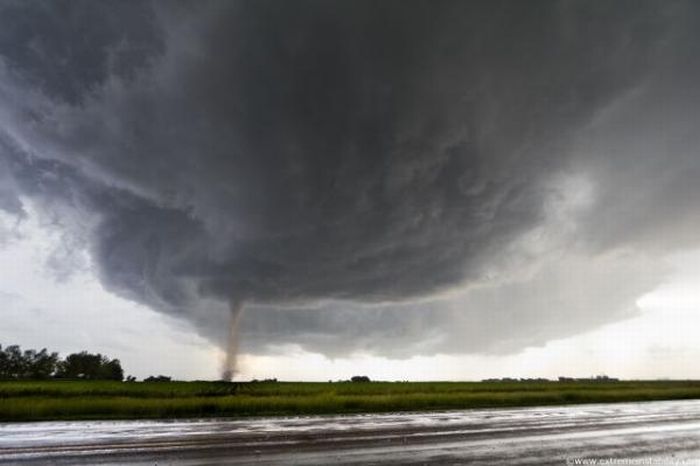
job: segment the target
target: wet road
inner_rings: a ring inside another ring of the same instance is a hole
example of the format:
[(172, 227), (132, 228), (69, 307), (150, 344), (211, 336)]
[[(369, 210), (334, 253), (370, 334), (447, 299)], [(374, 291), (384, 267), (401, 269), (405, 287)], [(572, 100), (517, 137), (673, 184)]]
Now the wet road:
[(700, 400), (553, 407), (455, 411), (444, 412), (229, 420), (56, 422), (0, 424), (0, 464), (81, 464), (206, 465), (233, 464), (275, 465), (280, 464), (442, 464), (592, 464), (583, 461), (598, 460), (598, 464), (700, 464)]

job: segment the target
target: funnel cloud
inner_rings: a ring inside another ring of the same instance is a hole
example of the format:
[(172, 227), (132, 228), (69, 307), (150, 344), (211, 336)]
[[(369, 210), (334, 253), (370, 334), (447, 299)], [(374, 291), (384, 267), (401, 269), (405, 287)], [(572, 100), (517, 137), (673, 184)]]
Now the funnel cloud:
[(241, 304), (234, 301), (231, 304), (230, 328), (228, 338), (224, 363), (222, 370), (222, 380), (231, 381), (237, 372), (237, 359), (239, 348), (239, 330), (240, 320), (243, 310), (243, 308)]
[[(0, 2), (0, 208), (21, 219), (28, 202), (89, 254), (96, 273), (107, 290), (190, 322), (194, 329), (227, 349), (223, 378), (233, 377), (239, 338), (247, 351), (263, 352), (292, 343), (330, 356), (362, 351), (398, 357), (420, 354), (515, 351), (633, 315), (635, 299), (663, 279), (657, 259), (669, 251), (697, 246), (700, 158), (698, 154), (700, 6), (691, 1), (472, 1), (367, 1), (99, 2), (77, 1)], [(63, 269), (70, 269), (71, 254), (64, 256)]]

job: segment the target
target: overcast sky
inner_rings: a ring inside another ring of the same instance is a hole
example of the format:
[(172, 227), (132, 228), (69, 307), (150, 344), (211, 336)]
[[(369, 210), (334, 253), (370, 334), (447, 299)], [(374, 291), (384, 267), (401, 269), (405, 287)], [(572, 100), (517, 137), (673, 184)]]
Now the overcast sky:
[(238, 321), (239, 378), (336, 379), (362, 374), (381, 379), (454, 379), (607, 375), (622, 377), (700, 378), (700, 343), (693, 333), (700, 327), (700, 36), (700, 6), (691, 1), (268, 1), (0, 1), (0, 344), (69, 352), (85, 349), (120, 358), (127, 372), (140, 377), (162, 372), (181, 378), (218, 378), (233, 321)]

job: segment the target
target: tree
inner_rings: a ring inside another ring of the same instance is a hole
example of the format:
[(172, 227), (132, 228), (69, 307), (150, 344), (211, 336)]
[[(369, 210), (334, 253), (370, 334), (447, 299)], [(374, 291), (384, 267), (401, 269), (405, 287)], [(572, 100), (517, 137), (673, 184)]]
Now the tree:
[(167, 382), (171, 381), (171, 377), (162, 375), (157, 375), (159, 376), (150, 376), (144, 379), (144, 382)]
[(111, 380), (115, 380), (122, 381), (124, 378), (124, 372), (118, 359), (114, 359), (104, 364), (103, 364), (99, 372), (100, 379)]
[(354, 376), (351, 378), (351, 382), (370, 382), (370, 378), (367, 376)]
[(124, 372), (118, 359), (111, 360), (100, 354), (91, 354), (85, 351), (69, 355), (65, 360), (61, 361), (55, 352), (50, 353), (44, 348), (39, 351), (31, 349), (23, 351), (18, 345), (13, 345), (3, 348), (0, 344), (0, 379), (47, 379), (53, 377), (90, 379), (123, 380)]
[(38, 352), (31, 350), (25, 351), (25, 359), (27, 367), (24, 376), (30, 379), (47, 379), (53, 376), (57, 369), (57, 365), (59, 360), (58, 352), (48, 353), (45, 347)]
[(21, 349), (18, 345), (12, 345), (5, 348), (4, 353), (4, 365), (2, 377), (15, 379), (24, 376), (26, 365)]
[(3, 349), (0, 345), (0, 379), (47, 379), (54, 375), (57, 367), (58, 359), (58, 353), (48, 353), (45, 348), (39, 351), (29, 350), (22, 351), (20, 347), (16, 345), (12, 345)]
[(64, 378), (76, 378), (94, 380), (123, 380), (124, 373), (119, 360), (110, 360), (106, 357), (100, 354), (93, 354), (83, 351), (69, 355), (60, 365), (57, 376)]
[(7, 355), (3, 349), (1, 344), (0, 346), (0, 380), (10, 378), (9, 369), (9, 359)]

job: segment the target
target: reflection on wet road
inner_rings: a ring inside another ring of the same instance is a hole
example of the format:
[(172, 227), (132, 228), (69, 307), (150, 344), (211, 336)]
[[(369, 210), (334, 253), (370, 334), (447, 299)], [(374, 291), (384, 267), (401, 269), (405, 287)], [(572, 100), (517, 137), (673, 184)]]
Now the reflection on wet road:
[(700, 464), (700, 400), (572, 406), (367, 415), (165, 421), (91, 421), (0, 424), (0, 464), (93, 464), (196, 465), (241, 464), (271, 465), (278, 464), (495, 464), (581, 464), (592, 459), (626, 461), (630, 464)]

